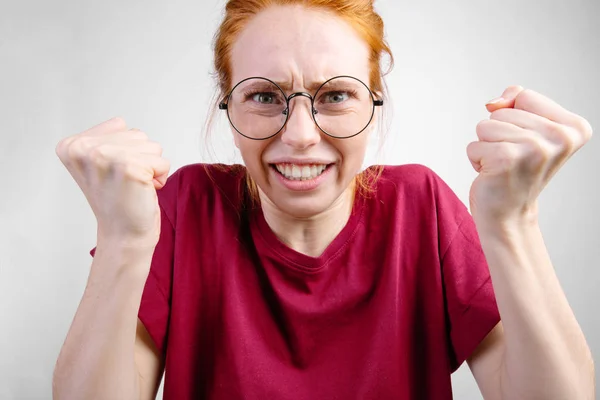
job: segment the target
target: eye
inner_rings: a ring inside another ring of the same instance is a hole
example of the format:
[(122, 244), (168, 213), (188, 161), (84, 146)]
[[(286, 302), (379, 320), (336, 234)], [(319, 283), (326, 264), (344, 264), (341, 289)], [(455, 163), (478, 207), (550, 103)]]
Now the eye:
[(274, 93), (262, 92), (260, 93), (256, 93), (252, 95), (252, 100), (261, 104), (274, 104), (276, 101), (276, 96)]
[(324, 98), (324, 102), (329, 103), (340, 103), (344, 101), (348, 100), (349, 96), (348, 92), (342, 91), (333, 91), (327, 93), (323, 96)]

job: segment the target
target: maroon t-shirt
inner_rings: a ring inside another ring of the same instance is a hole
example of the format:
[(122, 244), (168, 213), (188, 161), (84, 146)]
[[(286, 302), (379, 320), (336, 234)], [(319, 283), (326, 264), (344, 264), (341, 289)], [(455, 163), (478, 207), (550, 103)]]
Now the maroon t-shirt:
[(162, 217), (162, 227), (138, 315), (166, 360), (164, 399), (275, 399), (304, 400), (335, 399), (452, 399), (450, 374), (459, 367), (500, 319), (487, 265), (471, 215), (450, 188), (432, 170), (420, 165), (386, 166), (372, 197), (356, 196), (349, 221), (320, 257), (311, 257), (295, 251), (279, 241), (266, 222), (260, 208), (252, 208), (245, 194), (245, 167), (192, 164), (177, 170), (158, 193)]

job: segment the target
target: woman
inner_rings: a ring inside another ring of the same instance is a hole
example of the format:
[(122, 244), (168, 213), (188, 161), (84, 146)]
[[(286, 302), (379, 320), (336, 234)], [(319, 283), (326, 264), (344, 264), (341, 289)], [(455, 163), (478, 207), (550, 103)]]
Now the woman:
[(167, 179), (169, 165), (158, 146), (139, 130), (128, 129), (124, 120), (117, 117), (58, 143), (57, 153), (85, 194), (98, 220), (98, 241), (86, 291), (57, 362), (53, 391), (57, 398), (149, 399), (154, 397), (165, 368), (165, 399), (451, 399), (451, 374), (466, 359), (486, 399), (590, 399), (594, 397), (593, 367), (588, 346), (556, 279), (537, 224), (536, 197), (559, 167), (592, 136), (588, 122), (535, 92), (514, 85), (486, 106), (492, 115), (477, 126), (478, 141), (468, 145), (468, 157), (479, 174), (472, 187), (470, 198), (472, 216), (439, 176), (420, 165), (372, 167), (360, 173), (367, 143), (385, 102), (379, 58), (390, 51), (383, 39), (383, 24), (368, 0), (230, 0), (215, 42), (215, 66), (220, 85), (219, 108), (227, 114), (245, 166), (188, 165)]

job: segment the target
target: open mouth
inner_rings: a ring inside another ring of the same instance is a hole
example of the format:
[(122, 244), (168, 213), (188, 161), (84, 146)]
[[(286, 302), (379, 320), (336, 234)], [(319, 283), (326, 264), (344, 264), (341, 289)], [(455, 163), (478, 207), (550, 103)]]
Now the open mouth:
[(279, 163), (277, 164), (270, 164), (271, 169), (272, 168), (285, 178), (294, 181), (303, 181), (315, 179), (320, 175), (334, 164), (302, 164), (302, 165), (286, 163)]

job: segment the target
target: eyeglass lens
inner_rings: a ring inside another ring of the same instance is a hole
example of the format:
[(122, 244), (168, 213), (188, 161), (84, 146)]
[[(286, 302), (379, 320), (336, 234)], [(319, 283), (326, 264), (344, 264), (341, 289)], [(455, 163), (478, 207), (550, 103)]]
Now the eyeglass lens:
[[(353, 136), (365, 129), (371, 121), (374, 111), (373, 99), (370, 91), (364, 83), (357, 79), (348, 77), (338, 77), (327, 82), (315, 93), (313, 106), (315, 110), (314, 119), (319, 128), (329, 135), (341, 138)], [(251, 78), (240, 83), (233, 90), (228, 100), (228, 115), (231, 123), (242, 135), (255, 139), (263, 139), (273, 136), (282, 129), (286, 121), (286, 113), (287, 105), (285, 93), (275, 84), (265, 78)]]

